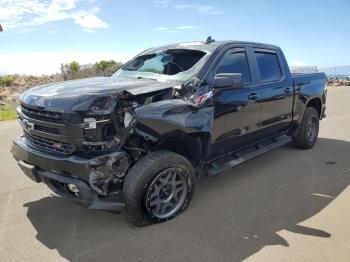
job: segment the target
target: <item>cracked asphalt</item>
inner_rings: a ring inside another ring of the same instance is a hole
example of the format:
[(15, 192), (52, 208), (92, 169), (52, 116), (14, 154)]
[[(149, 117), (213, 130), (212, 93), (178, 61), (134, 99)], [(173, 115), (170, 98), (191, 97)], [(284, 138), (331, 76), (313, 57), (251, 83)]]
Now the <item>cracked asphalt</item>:
[(193, 201), (185, 213), (173, 220), (166, 223), (139, 228), (131, 226), (127, 223), (125, 216), (99, 211), (88, 210), (68, 201), (55, 196), (42, 184), (35, 184), (24, 176), (10, 154), (11, 141), (22, 132), (16, 121), (0, 122), (0, 261), (181, 261), (350, 261), (350, 87), (328, 87), (327, 118), (322, 120), (318, 143), (312, 150), (299, 150), (287, 145), (241, 165), (215, 178), (204, 178), (197, 186)]

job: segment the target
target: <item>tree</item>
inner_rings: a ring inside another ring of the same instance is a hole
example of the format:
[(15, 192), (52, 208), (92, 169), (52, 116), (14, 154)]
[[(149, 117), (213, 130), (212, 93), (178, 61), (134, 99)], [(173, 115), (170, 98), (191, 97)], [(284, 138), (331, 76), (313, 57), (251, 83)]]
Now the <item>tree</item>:
[(80, 65), (77, 61), (73, 61), (67, 64), (61, 64), (61, 72), (64, 80), (70, 79), (74, 79), (78, 77), (80, 69)]
[(100, 60), (102, 61), (98, 62), (95, 64), (97, 69), (103, 72), (103, 76), (106, 76), (107, 70), (110, 68), (114, 67), (118, 65), (114, 60)]
[(78, 72), (80, 68), (80, 64), (78, 62), (74, 61), (72, 61), (69, 65), (69, 71), (74, 74), (74, 73)]
[(73, 61), (69, 63), (65, 64), (61, 64), (61, 75), (64, 80), (68, 80), (77, 79), (88, 77), (99, 76), (103, 75), (104, 76), (108, 76), (110, 75), (120, 68), (122, 64), (117, 62), (113, 60), (101, 60), (101, 61), (91, 64), (80, 65), (77, 61)]
[(64, 81), (66, 81), (68, 78), (67, 66), (62, 63), (61, 64), (61, 68), (60, 66), (61, 74), (62, 76)]

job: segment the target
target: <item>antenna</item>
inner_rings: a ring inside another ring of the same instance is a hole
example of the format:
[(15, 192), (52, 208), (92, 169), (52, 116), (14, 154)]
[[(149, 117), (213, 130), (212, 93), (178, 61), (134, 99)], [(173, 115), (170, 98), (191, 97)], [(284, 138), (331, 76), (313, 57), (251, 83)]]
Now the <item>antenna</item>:
[(215, 42), (215, 39), (211, 39), (213, 38), (210, 36), (208, 36), (205, 42), (205, 44), (209, 44)]

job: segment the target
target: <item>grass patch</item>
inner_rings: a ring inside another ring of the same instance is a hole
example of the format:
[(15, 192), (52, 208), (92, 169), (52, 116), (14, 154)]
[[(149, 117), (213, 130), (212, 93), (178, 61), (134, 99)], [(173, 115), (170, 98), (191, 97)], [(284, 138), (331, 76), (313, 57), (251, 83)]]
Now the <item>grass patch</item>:
[(0, 121), (16, 119), (17, 118), (16, 107), (12, 106), (8, 106), (6, 107), (0, 107)]

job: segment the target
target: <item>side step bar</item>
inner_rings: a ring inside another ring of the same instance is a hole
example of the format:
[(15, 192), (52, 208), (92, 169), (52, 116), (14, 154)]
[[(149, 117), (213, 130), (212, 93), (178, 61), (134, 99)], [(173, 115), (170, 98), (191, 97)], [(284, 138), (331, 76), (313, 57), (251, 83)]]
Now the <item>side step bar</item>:
[(233, 154), (232, 153), (231, 159), (225, 162), (218, 160), (210, 164), (207, 169), (207, 174), (210, 176), (215, 176), (236, 166), (246, 161), (257, 157), (267, 152), (284, 145), (292, 141), (292, 139), (288, 136), (284, 135), (282, 136), (276, 137), (266, 141), (259, 143), (254, 146), (248, 148)]

